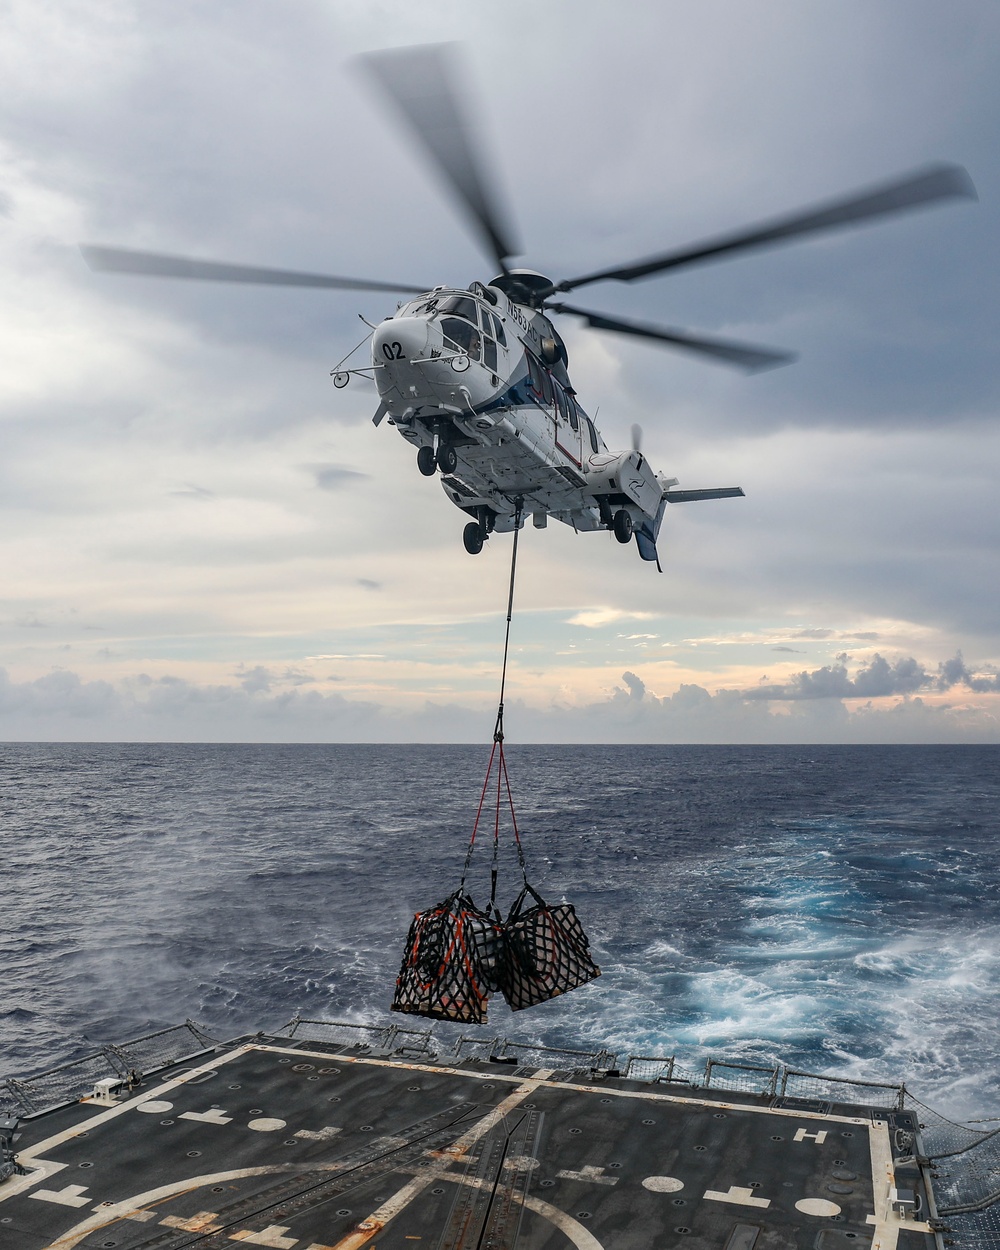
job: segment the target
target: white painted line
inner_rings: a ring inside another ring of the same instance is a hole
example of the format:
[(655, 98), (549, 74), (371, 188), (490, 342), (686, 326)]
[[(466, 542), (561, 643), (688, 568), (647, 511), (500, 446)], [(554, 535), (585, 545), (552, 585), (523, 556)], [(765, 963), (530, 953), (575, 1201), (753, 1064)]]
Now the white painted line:
[(705, 1200), (730, 1203), (763, 1209), (770, 1206), (770, 1200), (757, 1197), (751, 1188), (731, 1186), (727, 1193), (711, 1190), (705, 1191), (703, 1196)]
[(58, 1191), (47, 1189), (38, 1190), (30, 1194), (30, 1198), (71, 1207), (81, 1207), (90, 1205), (92, 1198), (83, 1196), (88, 1187), (79, 1185), (69, 1185)]

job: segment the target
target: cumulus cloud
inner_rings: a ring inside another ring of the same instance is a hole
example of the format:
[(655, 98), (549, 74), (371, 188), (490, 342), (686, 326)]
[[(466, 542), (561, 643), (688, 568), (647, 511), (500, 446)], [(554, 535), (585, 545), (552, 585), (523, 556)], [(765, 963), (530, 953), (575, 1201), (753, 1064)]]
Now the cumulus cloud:
[(938, 690), (948, 690), (957, 685), (964, 685), (973, 691), (979, 693), (1000, 692), (1000, 672), (991, 666), (986, 666), (978, 675), (969, 669), (960, 652), (953, 658), (939, 665), (939, 673), (936, 683)]
[(755, 689), (744, 692), (746, 698), (762, 700), (787, 700), (833, 698), (877, 698), (894, 695), (910, 695), (931, 684), (931, 678), (921, 664), (913, 658), (898, 659), (892, 664), (877, 653), (851, 677), (848, 672), (847, 655), (838, 656), (835, 664), (797, 673), (787, 683), (775, 684), (763, 683)]
[[(999, 675), (977, 676), (959, 658), (941, 665), (935, 676), (912, 658), (892, 663), (877, 655), (851, 674), (846, 658), (783, 684), (711, 691), (696, 682), (683, 682), (671, 693), (656, 695), (640, 675), (628, 669), (604, 697), (582, 704), (531, 705), (523, 699), (507, 700), (508, 718), (518, 741), (725, 743), (947, 741), (997, 741), (1000, 720), (996, 706), (941, 703), (942, 682), (949, 688), (979, 683), (983, 694), (1000, 693)], [(491, 705), (472, 695), (462, 703), (443, 695), (403, 707), (333, 691), (296, 668), (258, 665), (235, 670), (232, 681), (199, 683), (167, 674), (157, 677), (142, 672), (115, 682), (87, 681), (64, 669), (33, 680), (16, 682), (0, 669), (0, 737), (46, 740), (96, 740), (465, 742), (481, 740), (491, 722)], [(919, 688), (936, 694), (937, 702), (929, 702), (914, 692)]]

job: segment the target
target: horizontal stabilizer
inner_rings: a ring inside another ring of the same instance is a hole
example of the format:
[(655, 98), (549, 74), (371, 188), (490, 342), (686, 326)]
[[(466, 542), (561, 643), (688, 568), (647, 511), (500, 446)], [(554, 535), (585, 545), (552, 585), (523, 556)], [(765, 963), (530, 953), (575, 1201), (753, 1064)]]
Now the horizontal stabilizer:
[(739, 487), (728, 487), (688, 490), (676, 490), (672, 489), (665, 492), (663, 498), (670, 503), (682, 503), (703, 500), (708, 500), (744, 496), (744, 490)]

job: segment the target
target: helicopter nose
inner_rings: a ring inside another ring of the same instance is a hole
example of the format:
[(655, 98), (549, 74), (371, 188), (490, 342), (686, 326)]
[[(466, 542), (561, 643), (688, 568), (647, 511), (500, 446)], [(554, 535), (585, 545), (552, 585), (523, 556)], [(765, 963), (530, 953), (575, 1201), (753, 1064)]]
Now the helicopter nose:
[(420, 358), (424, 355), (428, 340), (428, 322), (422, 318), (407, 317), (390, 319), (381, 323), (375, 330), (372, 347), (373, 359), (376, 364), (409, 361)]

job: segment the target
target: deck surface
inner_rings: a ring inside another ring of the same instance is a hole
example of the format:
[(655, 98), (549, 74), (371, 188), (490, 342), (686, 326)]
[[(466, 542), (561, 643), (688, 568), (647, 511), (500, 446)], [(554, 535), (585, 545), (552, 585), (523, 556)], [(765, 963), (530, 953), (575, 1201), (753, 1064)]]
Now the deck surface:
[(182, 1250), (233, 1250), (234, 1243), (288, 1250), (524, 1250), (776, 1250), (916, 1249), (936, 1244), (926, 1225), (896, 1219), (889, 1205), (893, 1131), (911, 1126), (907, 1115), (808, 1105), (770, 1107), (760, 1099), (726, 1103), (692, 1088), (503, 1066), (488, 1062), (414, 1062), (332, 1046), (267, 1039), (237, 1044), (155, 1077), (111, 1108), (83, 1102), (23, 1123), (16, 1149), (29, 1174), (0, 1185), (1, 1250)]

